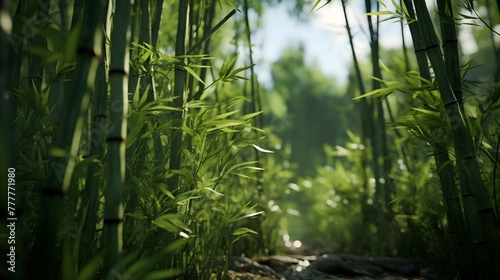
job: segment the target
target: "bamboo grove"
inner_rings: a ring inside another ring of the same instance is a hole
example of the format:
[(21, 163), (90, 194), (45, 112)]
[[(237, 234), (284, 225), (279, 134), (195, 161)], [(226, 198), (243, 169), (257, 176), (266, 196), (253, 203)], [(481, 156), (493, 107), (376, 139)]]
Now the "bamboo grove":
[[(20, 279), (227, 279), (230, 256), (280, 253), (287, 229), (312, 243), (343, 242), (344, 251), (376, 255), (433, 256), (441, 277), (465, 279), (500, 279), (499, 175), (499, 69), (473, 93), (475, 84), (465, 78), (473, 63), (462, 62), (458, 34), (462, 19), (475, 19), (489, 27), (500, 22), (498, 1), (437, 1), (435, 11), (424, 0), (362, 1), (370, 56), (367, 63), (362, 61), (355, 45), (357, 30), (347, 12), (351, 1), (340, 0), (353, 67), (346, 87), (342, 96), (323, 100), (347, 100), (352, 112), (346, 113), (353, 128), (336, 127), (334, 112), (315, 112), (330, 117), (328, 130), (343, 129), (345, 148), (330, 142), (319, 148), (329, 164), (311, 167), (315, 176), (299, 175), (304, 167), (291, 162), (294, 139), (312, 140), (312, 135), (290, 135), (273, 129), (272, 91), (257, 83), (254, 34), (263, 8), (286, 1), (216, 0), (81, 0), (67, 1), (3, 0), (0, 7), (0, 142), (2, 181), (7, 181), (5, 170), (15, 166), (18, 183), (16, 194), (16, 272), (1, 271), (1, 276)], [(308, 74), (306, 65), (285, 56), (283, 64), (275, 62), (272, 75), (285, 107), (292, 110), (292, 81), (280, 86), (279, 71), (305, 78), (305, 92), (314, 90), (320, 78)], [(412, 47), (403, 38), (402, 61), (392, 62), (379, 41), (382, 26), (388, 18), (401, 23), (401, 32), (410, 30)], [(310, 16), (314, 18), (316, 9), (335, 1), (294, 1), (294, 13), (307, 13), (303, 7), (312, 6)], [(497, 11), (485, 19), (476, 14), (478, 4)], [(2, 227), (6, 229), (7, 197), (2, 193)], [(313, 97), (301, 97), (299, 107), (305, 107)], [(307, 219), (315, 221), (313, 227), (305, 224)], [(494, 48), (498, 66), (499, 47)], [(2, 252), (9, 248), (2, 240)]]
[[(483, 156), (491, 158), (490, 151), (484, 148), (485, 142), (481, 142), (474, 133), (478, 128), (472, 124), (471, 116), (467, 114), (467, 108), (464, 104), (461, 72), (463, 70), (460, 64), (454, 9), (455, 4), (450, 1), (437, 1), (437, 9), (440, 37), (438, 38), (435, 26), (425, 1), (405, 1), (398, 3), (391, 1), (396, 12), (382, 11), (371, 11), (368, 0), (366, 5), (368, 17), (390, 14), (396, 19), (406, 22), (410, 29), (418, 67), (418, 72), (409, 71), (398, 79), (393, 71), (379, 62), (378, 52), (374, 48), (377, 36), (371, 37), (373, 74), (374, 83), (371, 91), (358, 98), (369, 97), (386, 97), (393, 92), (414, 93), (413, 98), (421, 100), (423, 104), (413, 109), (420, 113), (395, 123), (398, 128), (408, 129), (432, 146), (432, 152), (440, 182), (448, 223), (447, 228), (451, 263), (462, 279), (498, 279), (499, 248), (498, 209), (493, 209), (497, 199), (495, 186), (497, 163), (493, 158), (493, 172), (490, 176), (485, 173)], [(474, 10), (471, 2), (465, 1), (459, 8), (464, 7), (470, 11)], [(378, 65), (382, 65), (390, 79), (384, 80)], [(391, 192), (395, 189), (387, 183), (385, 193)], [(381, 165), (388, 159), (384, 155)], [(381, 110), (381, 100), (376, 107)], [(374, 34), (370, 23), (370, 34)], [(389, 113), (391, 106), (386, 102)], [(378, 130), (385, 131), (382, 125)], [(373, 152), (373, 158), (378, 156)], [(406, 82), (402, 81), (403, 76)]]
[[(2, 161), (2, 167), (16, 163), (29, 189), (18, 195), (28, 203), (17, 205), (25, 214), (20, 237), (26, 246), (17, 253), (23, 257), (16, 265), (17, 279), (42, 277), (46, 278), (119, 279), (126, 277), (161, 279), (183, 274), (186, 279), (203, 279), (214, 273), (227, 274), (227, 255), (234, 253), (232, 245), (239, 239), (257, 232), (244, 226), (243, 220), (258, 219), (257, 203), (228, 203), (223, 194), (227, 187), (258, 180), (260, 172), (255, 160), (256, 152), (271, 152), (259, 147), (262, 130), (252, 124), (260, 106), (256, 88), (245, 95), (228, 94), (230, 86), (255, 74), (246, 71), (253, 66), (235, 67), (242, 62), (236, 53), (224, 59), (210, 55), (212, 37), (225, 38), (221, 31), (236, 12), (237, 4), (221, 1), (182, 1), (175, 3), (160, 1), (2, 1), (2, 114), (3, 129), (15, 124), (11, 134), (2, 130), (3, 139), (1, 152), (13, 156)], [(240, 201), (258, 191), (245, 187), (248, 192), (240, 194)], [(4, 16), (12, 13), (8, 24), (4, 26)], [(159, 29), (172, 30), (161, 38)], [(225, 237), (217, 231), (227, 227)], [(245, 10), (254, 9), (244, 2)], [(243, 39), (236, 44), (249, 45)], [(252, 104), (250, 112), (244, 103)], [(205, 249), (210, 243), (214, 251)], [(185, 267), (194, 267), (187, 273)]]

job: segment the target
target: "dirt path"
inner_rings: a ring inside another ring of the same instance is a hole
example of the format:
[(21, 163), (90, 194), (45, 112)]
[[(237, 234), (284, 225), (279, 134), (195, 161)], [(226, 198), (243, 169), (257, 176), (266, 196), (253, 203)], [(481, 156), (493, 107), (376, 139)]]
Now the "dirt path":
[(231, 259), (229, 279), (251, 280), (249, 279), (280, 279), (295, 280), (352, 279), (411, 279), (415, 280), (426, 279), (431, 279), (428, 267), (423, 261), (408, 259), (381, 257), (371, 257), (346, 254), (327, 254), (319, 256), (303, 256), (297, 255), (261, 257), (250, 259), (242, 257), (235, 257)]

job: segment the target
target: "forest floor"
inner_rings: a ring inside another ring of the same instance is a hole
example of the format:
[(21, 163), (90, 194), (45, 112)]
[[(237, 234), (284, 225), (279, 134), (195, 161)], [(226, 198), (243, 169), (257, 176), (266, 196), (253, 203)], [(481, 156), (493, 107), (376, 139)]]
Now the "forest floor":
[(410, 280), (432, 279), (430, 270), (427, 264), (423, 260), (386, 257), (373, 257), (332, 253), (312, 255), (297, 255), (293, 253), (285, 256), (279, 256), (257, 257), (251, 259), (243, 257), (232, 257), (230, 264), (229, 278), (237, 280), (251, 280), (255, 279), (268, 280), (274, 279), (299, 280), (355, 279), (362, 280), (374, 279), (399, 280), (407, 279)]

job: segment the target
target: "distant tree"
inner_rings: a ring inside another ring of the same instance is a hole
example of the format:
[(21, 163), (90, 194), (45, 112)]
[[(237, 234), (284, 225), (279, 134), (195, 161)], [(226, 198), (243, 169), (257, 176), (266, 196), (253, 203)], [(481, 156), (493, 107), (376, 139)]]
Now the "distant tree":
[[(284, 143), (291, 145), (291, 161), (299, 164), (299, 175), (315, 175), (316, 166), (326, 164), (326, 159), (323, 149), (323, 145), (340, 143), (345, 137), (346, 127), (354, 125), (342, 114), (338, 114), (348, 107), (351, 99), (343, 95), (344, 90), (339, 87), (334, 79), (324, 75), (316, 64), (307, 62), (305, 58), (304, 46), (300, 46), (284, 51), (282, 58), (272, 65), (272, 74), (274, 89), (268, 94), (266, 103), (273, 115), (267, 115), (279, 120), (284, 126), (276, 129), (277, 134), (284, 139)], [(270, 119), (271, 124), (277, 122)]]

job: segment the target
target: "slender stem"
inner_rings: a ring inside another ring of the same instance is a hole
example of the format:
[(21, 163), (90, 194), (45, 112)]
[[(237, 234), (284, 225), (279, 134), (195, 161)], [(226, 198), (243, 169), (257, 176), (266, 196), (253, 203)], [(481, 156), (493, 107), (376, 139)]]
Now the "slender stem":
[(105, 271), (110, 273), (113, 266), (118, 263), (122, 249), (122, 243), (123, 211), (124, 207), (123, 194), (125, 175), (125, 148), (127, 125), (128, 95), (129, 55), (130, 25), (129, 27), (132, 0), (116, 1), (116, 10), (113, 20), (113, 30), (111, 36), (111, 61), (109, 75), (111, 89), (110, 108), (110, 125), (108, 129), (108, 135), (106, 140), (108, 149), (107, 182), (105, 194), (104, 222), (103, 243), (106, 248)]
[[(189, 0), (181, 0), (179, 4), (178, 13), (178, 21), (175, 54), (180, 59), (175, 68), (174, 77), (174, 95), (177, 97), (174, 102), (177, 108), (183, 108), (185, 97), (186, 75), (186, 70), (182, 67), (185, 65), (186, 43), (186, 33), (188, 8)], [(183, 121), (183, 112), (177, 112), (177, 111), (172, 114), (173, 123), (172, 140), (170, 155), (170, 170), (179, 170), (181, 165), (182, 147), (182, 131), (180, 128)], [(170, 180), (170, 186), (171, 190), (176, 190), (179, 186), (179, 178), (176, 173)]]

